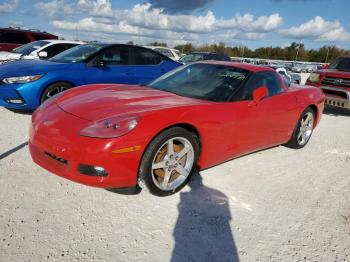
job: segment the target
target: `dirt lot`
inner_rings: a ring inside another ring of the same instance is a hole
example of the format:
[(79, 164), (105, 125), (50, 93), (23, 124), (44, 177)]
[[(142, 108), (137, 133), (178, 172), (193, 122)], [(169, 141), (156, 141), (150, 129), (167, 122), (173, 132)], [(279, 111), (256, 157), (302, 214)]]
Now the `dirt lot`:
[(137, 195), (125, 195), (80, 185), (50, 174), (32, 163), (26, 145), (30, 115), (15, 113), (0, 107), (0, 261), (162, 261), (233, 261), (237, 260), (244, 261), (350, 261), (350, 112), (328, 109), (307, 148), (297, 151), (280, 146), (233, 160), (202, 172), (179, 194), (165, 198), (158, 198), (143, 192)]

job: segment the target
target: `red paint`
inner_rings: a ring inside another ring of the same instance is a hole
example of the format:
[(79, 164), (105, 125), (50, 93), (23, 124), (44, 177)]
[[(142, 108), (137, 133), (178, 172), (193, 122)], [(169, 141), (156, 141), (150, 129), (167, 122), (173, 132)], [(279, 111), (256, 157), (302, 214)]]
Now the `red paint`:
[[(147, 146), (154, 137), (163, 130), (174, 125), (185, 124), (193, 126), (199, 133), (201, 144), (201, 152), (198, 164), (200, 169), (206, 168), (247, 153), (287, 142), (291, 135), (298, 119), (303, 110), (311, 105), (316, 106), (318, 115), (316, 125), (323, 110), (324, 102), (324, 96), (321, 90), (313, 87), (292, 87), (282, 93), (272, 97), (266, 97), (253, 106), (250, 101), (228, 102), (212, 102), (182, 97), (166, 92), (139, 86), (113, 85), (108, 85), (91, 85), (66, 91), (62, 96), (39, 109), (33, 114), (30, 135), (30, 150), (33, 160), (42, 167), (58, 175), (77, 182), (88, 185), (107, 188), (134, 186), (137, 182), (138, 167), (143, 153)], [(89, 123), (111, 117), (127, 115), (140, 117), (139, 125), (129, 133), (121, 137), (112, 139), (100, 139), (84, 137), (79, 134), (80, 130)], [(77, 167), (79, 163), (104, 167), (110, 174), (104, 178), (91, 177), (79, 174)], [(127, 153), (115, 154), (111, 151), (134, 146), (141, 146), (140, 150)], [(255, 72), (269, 69), (250, 65), (232, 64)], [(64, 164), (47, 156), (45, 151), (62, 159), (68, 160), (68, 164)]]

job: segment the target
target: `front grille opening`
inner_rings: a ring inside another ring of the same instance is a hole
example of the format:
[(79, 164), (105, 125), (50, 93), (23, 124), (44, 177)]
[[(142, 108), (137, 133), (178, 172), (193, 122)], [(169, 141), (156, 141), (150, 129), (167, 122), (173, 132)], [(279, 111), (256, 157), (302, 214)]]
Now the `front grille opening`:
[(346, 108), (346, 104), (342, 102), (332, 100), (326, 99), (325, 103), (329, 105), (339, 107)]
[(330, 96), (335, 98), (346, 99), (347, 101), (347, 94), (343, 92), (334, 90), (323, 89), (324, 94), (328, 96)]
[(61, 163), (62, 164), (68, 165), (68, 160), (62, 158), (52, 154), (48, 152), (45, 152), (45, 156), (46, 155), (52, 159), (57, 161)]

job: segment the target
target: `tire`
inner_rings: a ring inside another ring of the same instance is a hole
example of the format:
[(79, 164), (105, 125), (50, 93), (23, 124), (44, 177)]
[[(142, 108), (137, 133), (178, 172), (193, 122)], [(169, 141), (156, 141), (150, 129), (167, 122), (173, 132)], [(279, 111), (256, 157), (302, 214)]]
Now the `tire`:
[[(314, 126), (316, 112), (313, 109), (309, 107), (304, 110), (300, 117), (294, 130), (290, 140), (284, 145), (286, 146), (295, 149), (300, 149), (304, 147), (309, 141), (312, 135), (313, 130)], [(307, 121), (305, 120), (308, 119)]]
[(196, 134), (181, 127), (172, 127), (162, 132), (154, 138), (147, 148), (142, 158), (140, 165), (138, 183), (141, 188), (147, 188), (153, 195), (162, 196), (172, 195), (180, 190), (187, 184), (195, 170), (199, 152), (199, 140)]
[(72, 87), (73, 86), (65, 82), (57, 82), (47, 87), (44, 91), (40, 99), (40, 103), (42, 103), (46, 101), (48, 99), (59, 93), (60, 93)]

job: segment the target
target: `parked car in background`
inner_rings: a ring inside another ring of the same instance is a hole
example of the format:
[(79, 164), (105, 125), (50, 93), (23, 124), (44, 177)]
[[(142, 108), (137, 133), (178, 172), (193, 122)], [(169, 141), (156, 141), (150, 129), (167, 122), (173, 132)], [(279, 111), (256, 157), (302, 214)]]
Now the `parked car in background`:
[(144, 46), (146, 47), (159, 52), (164, 55), (165, 55), (170, 58), (176, 61), (178, 61), (180, 58), (181, 54), (179, 50), (171, 48), (160, 46)]
[(174, 70), (150, 83), (147, 87), (122, 85), (90, 85), (70, 90), (48, 101), (33, 114), (30, 130), (29, 149), (34, 162), (59, 176), (87, 185), (105, 188), (133, 187), (138, 185), (156, 195), (164, 196), (174, 194), (183, 188), (196, 170), (204, 169), (243, 155), (282, 144), (295, 149), (303, 148), (310, 139), (323, 111), (324, 103), (324, 95), (320, 89), (312, 87), (301, 88), (297, 86), (287, 89), (279, 75), (270, 68), (244, 64), (205, 61), (191, 64)]
[(62, 40), (38, 40), (40, 41), (35, 41), (21, 46), (17, 48), (10, 52), (6, 51), (0, 51), (0, 64), (11, 61), (22, 59), (48, 59), (68, 49), (80, 44), (84, 44), (82, 42)]
[(305, 84), (315, 86), (321, 88), (326, 96), (326, 104), (331, 106), (345, 108), (350, 110), (350, 57), (339, 57), (332, 63), (330, 65), (328, 69), (323, 69), (315, 71), (311, 73)]
[(301, 75), (297, 73), (290, 73), (291, 77), (291, 81), (292, 83), (301, 84)]
[(230, 57), (224, 54), (207, 52), (192, 52), (180, 58), (179, 62), (186, 64), (199, 61), (206, 60), (226, 61), (231, 61)]
[(0, 28), (0, 51), (11, 51), (16, 48), (24, 44), (26, 44), (34, 41), (48, 39), (57, 39), (59, 38), (55, 35), (45, 32), (31, 30), (27, 30), (15, 28)]
[(115, 44), (87, 44), (76, 46), (61, 53), (48, 60), (22, 60), (0, 65), (0, 106), (15, 109), (22, 109), (31, 110), (36, 108), (42, 103), (53, 96), (72, 87), (88, 84), (97, 83), (146, 84), (167, 72), (181, 65), (181, 64), (155, 51), (139, 46)]
[(302, 64), (295, 64), (297, 63), (293, 64), (293, 66), (291, 70), (292, 72), (297, 73), (301, 73), (303, 69), (302, 68)]

